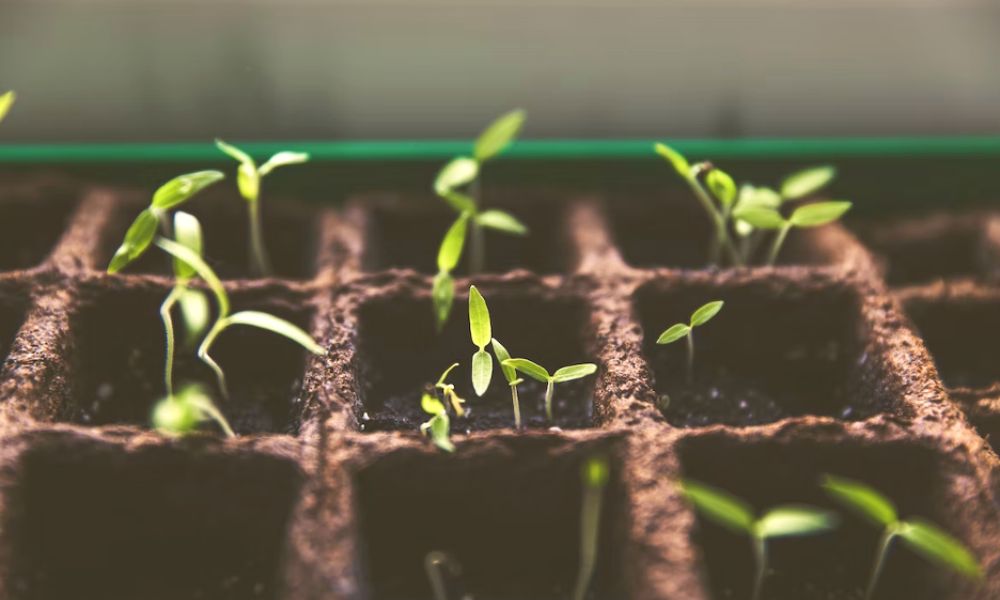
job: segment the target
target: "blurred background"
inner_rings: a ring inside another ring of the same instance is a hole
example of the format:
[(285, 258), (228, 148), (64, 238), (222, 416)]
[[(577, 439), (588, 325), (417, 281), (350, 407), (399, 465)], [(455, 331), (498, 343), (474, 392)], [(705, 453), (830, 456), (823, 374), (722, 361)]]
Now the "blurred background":
[(337, 139), (470, 138), (495, 115), (517, 105), (529, 110), (525, 137), (608, 138), (1000, 134), (1000, 0), (461, 0), (252, 0), (248, 1), (90, 0), (0, 0), (0, 88), (19, 91), (16, 115), (3, 124), (4, 142), (85, 141), (204, 141), (220, 135), (235, 139)]

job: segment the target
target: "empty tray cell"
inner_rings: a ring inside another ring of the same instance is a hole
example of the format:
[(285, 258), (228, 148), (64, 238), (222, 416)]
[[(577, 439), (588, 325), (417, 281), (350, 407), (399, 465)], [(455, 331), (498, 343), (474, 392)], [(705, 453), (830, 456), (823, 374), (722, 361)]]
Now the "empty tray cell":
[[(247, 202), (237, 195), (235, 191), (211, 190), (181, 206), (179, 210), (195, 215), (201, 223), (203, 230), (205, 260), (222, 279), (242, 279), (255, 277), (251, 270)], [(318, 250), (318, 229), (320, 221), (315, 210), (280, 198), (265, 197), (261, 199), (261, 220), (265, 245), (275, 277), (293, 280), (307, 280), (315, 275)], [(107, 265), (121, 243), (129, 224), (145, 206), (129, 205), (121, 209), (109, 228), (105, 230), (99, 265)], [(133, 273), (172, 274), (170, 261), (166, 253), (156, 248), (150, 248), (142, 258), (127, 267), (124, 272)]]
[[(116, 289), (85, 290), (71, 320), (73, 335), (68, 356), (73, 379), (72, 396), (65, 408), (65, 418), (82, 424), (95, 425), (123, 424), (148, 426), (155, 402), (165, 395), (164, 372), (165, 338), (158, 308), (170, 289), (132, 280)], [(302, 416), (299, 396), (307, 351), (284, 337), (253, 327), (237, 326), (223, 332), (212, 349), (212, 356), (225, 371), (231, 398), (221, 399), (214, 373), (196, 357), (196, 347), (186, 342), (180, 320), (175, 310), (175, 328), (178, 334), (174, 373), (175, 389), (187, 383), (200, 383), (211, 393), (237, 433), (296, 433)], [(253, 292), (231, 294), (233, 310), (262, 310), (286, 319), (308, 330), (311, 313), (294, 296), (263, 298)]]
[[(578, 573), (582, 492), (580, 469), (585, 452), (557, 452), (538, 440), (504, 452), (446, 455), (441, 453), (406, 450), (392, 452), (369, 465), (356, 475), (364, 576), (367, 583), (365, 597), (374, 600), (433, 600), (424, 564), (428, 552), (443, 551), (461, 566), (461, 576), (447, 578), (448, 597), (458, 598), (467, 593), (478, 600), (559, 600), (570, 597)], [(588, 599), (627, 599), (622, 579), (623, 533), (627, 528), (622, 487), (614, 465), (608, 485), (604, 490), (599, 529), (597, 562)]]
[(301, 475), (294, 463), (268, 456), (192, 454), (176, 449), (146, 447), (136, 450), (71, 441), (53, 443), (49, 439), (43, 448), (28, 451), (18, 466), (19, 481), (7, 492), (5, 538), (12, 562), (5, 568), (9, 596), (31, 600), (70, 600), (88, 598), (107, 600), (195, 600), (199, 599), (234, 600), (278, 598), (279, 575), (286, 526), (298, 494)]
[[(364, 431), (395, 430), (418, 431), (419, 425), (429, 418), (420, 408), (422, 392), (434, 384), (442, 372), (453, 363), (461, 363), (447, 379), (466, 402), (467, 417), (452, 417), (452, 432), (514, 427), (511, 391), (494, 357), (492, 382), (482, 398), (474, 394), (471, 383), (471, 358), (476, 349), (470, 338), (467, 295), (456, 299), (449, 322), (440, 334), (435, 331), (431, 302), (425, 293), (397, 295), (370, 300), (361, 307), (359, 326), (358, 384), (361, 403), (357, 410)], [(552, 372), (560, 366), (589, 361), (583, 338), (589, 322), (584, 303), (579, 298), (538, 291), (499, 287), (481, 290), (489, 306), (493, 334), (514, 357), (530, 358)], [(533, 428), (557, 425), (565, 429), (589, 427), (592, 422), (595, 376), (556, 384), (553, 403), (554, 423), (546, 421), (544, 406), (545, 385), (527, 377), (518, 388), (519, 402), (524, 426)]]
[(1000, 395), (1000, 363), (997, 359), (997, 348), (1000, 343), (1000, 299), (991, 294), (910, 297), (905, 302), (905, 309), (925, 343), (934, 360), (940, 375), (946, 386), (953, 389), (978, 389), (997, 388)]
[[(409, 268), (424, 273), (436, 273), (438, 249), (445, 234), (458, 216), (443, 200), (423, 197), (409, 197), (398, 200), (375, 199), (366, 204), (365, 241), (361, 265), (367, 272), (395, 268)], [(569, 269), (570, 251), (561, 204), (536, 194), (531, 197), (505, 199), (501, 202), (489, 203), (487, 208), (500, 208), (517, 217), (530, 231), (526, 236), (519, 236), (484, 228), (485, 250), (485, 272), (499, 273), (517, 269), (525, 269), (541, 274), (564, 272)], [(471, 231), (467, 236), (462, 260), (455, 274), (466, 274), (471, 253), (472, 236)]]
[[(614, 240), (624, 261), (634, 268), (661, 268), (702, 269), (709, 265), (709, 249), (714, 230), (707, 214), (701, 210), (695, 197), (684, 196), (678, 193), (665, 197), (647, 197), (640, 199), (614, 198), (608, 202), (606, 208), (613, 231)], [(784, 242), (777, 261), (779, 265), (798, 265), (819, 266), (833, 264), (840, 260), (838, 254), (830, 249), (833, 244), (821, 244), (818, 237), (825, 228), (807, 230), (793, 230)], [(764, 264), (772, 236), (768, 235), (755, 245), (756, 250), (751, 253), (753, 265)]]
[[(885, 382), (893, 377), (867, 347), (868, 324), (862, 313), (859, 293), (849, 285), (830, 280), (777, 279), (771, 276), (733, 284), (716, 285), (705, 281), (648, 284), (637, 291), (635, 299), (643, 330), (645, 356), (652, 370), (658, 403), (671, 424), (682, 427), (695, 427), (719, 423), (736, 426), (762, 424), (792, 416), (820, 415), (858, 421), (893, 406), (894, 397)], [(713, 299), (726, 302), (716, 318), (694, 329), (694, 376), (689, 381), (687, 345), (684, 339), (663, 346), (656, 343), (661, 333), (676, 322), (687, 323), (694, 310)]]
[(994, 253), (990, 248), (989, 222), (997, 220), (990, 213), (980, 212), (959, 213), (940, 212), (900, 219), (857, 222), (853, 227), (861, 238), (880, 259), (890, 286), (926, 283), (934, 280), (965, 277), (986, 278), (996, 266), (991, 264)]
[[(764, 600), (861, 599), (874, 562), (881, 529), (830, 499), (820, 486), (823, 475), (828, 474), (854, 479), (874, 487), (893, 501), (903, 519), (920, 518), (933, 522), (961, 539), (976, 523), (961, 523), (954, 506), (975, 501), (975, 491), (967, 490), (968, 498), (948, 485), (954, 470), (961, 468), (942, 460), (930, 448), (899, 442), (873, 444), (869, 441), (841, 440), (823, 443), (806, 438), (750, 441), (719, 435), (686, 439), (680, 446), (683, 476), (719, 488), (748, 502), (759, 516), (772, 507), (790, 504), (807, 504), (831, 510), (840, 516), (840, 525), (831, 532), (805, 537), (774, 538), (768, 542), (769, 572), (764, 581)], [(713, 600), (751, 598), (754, 563), (750, 540), (699, 515), (695, 539), (700, 548)], [(936, 600), (969, 598), (970, 589), (958, 576), (929, 562), (898, 540), (892, 545), (874, 598), (905, 598), (909, 600)]]
[(76, 204), (73, 197), (63, 189), (46, 189), (46, 193), (42, 195), (20, 190), (13, 191), (0, 189), (0, 270), (4, 271), (31, 268), (44, 262), (57, 244), (65, 230), (70, 216)]

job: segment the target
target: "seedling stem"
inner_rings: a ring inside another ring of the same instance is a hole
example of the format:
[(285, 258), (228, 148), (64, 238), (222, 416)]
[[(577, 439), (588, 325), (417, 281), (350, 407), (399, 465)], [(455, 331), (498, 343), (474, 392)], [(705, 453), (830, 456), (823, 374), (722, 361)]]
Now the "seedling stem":
[(494, 337), (491, 342), (496, 359), (501, 366), (501, 370), (511, 390), (513, 409), (515, 420), (515, 429), (521, 429), (522, 425), (517, 386), (524, 380), (517, 377), (517, 370), (503, 363), (511, 358), (509, 353), (505, 347)]
[(545, 403), (546, 416), (549, 421), (553, 421), (552, 403), (554, 392), (554, 384), (582, 378), (597, 372), (597, 365), (590, 363), (584, 363), (571, 365), (560, 368), (551, 374), (543, 367), (529, 359), (519, 358), (502, 360), (501, 365), (523, 373), (536, 380), (546, 384)]
[(692, 313), (688, 323), (676, 323), (663, 332), (657, 340), (656, 344), (663, 345), (672, 343), (683, 337), (686, 338), (687, 350), (687, 380), (690, 385), (694, 379), (694, 347), (693, 332), (696, 327), (703, 325), (713, 318), (723, 307), (724, 301), (711, 301), (701, 306)]
[(573, 595), (574, 600), (584, 600), (595, 568), (598, 550), (600, 519), (604, 493), (609, 477), (609, 466), (607, 458), (602, 456), (595, 456), (588, 459), (581, 468), (581, 476), (583, 487), (581, 514), (580, 547), (580, 565)]

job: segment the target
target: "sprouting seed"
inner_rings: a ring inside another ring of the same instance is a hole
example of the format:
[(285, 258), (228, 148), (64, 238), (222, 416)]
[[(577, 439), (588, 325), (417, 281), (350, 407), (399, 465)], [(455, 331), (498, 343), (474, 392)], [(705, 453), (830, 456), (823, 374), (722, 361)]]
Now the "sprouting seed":
[(827, 224), (837, 220), (851, 208), (852, 203), (847, 201), (826, 201), (802, 205), (795, 209), (789, 218), (785, 218), (777, 208), (762, 206), (738, 207), (735, 213), (737, 218), (760, 230), (776, 230), (777, 232), (768, 255), (767, 265), (774, 265), (784, 242), (792, 228), (811, 228)]
[(251, 258), (251, 271), (258, 276), (268, 276), (273, 272), (264, 241), (260, 213), (260, 194), (261, 180), (277, 167), (304, 163), (309, 160), (309, 154), (300, 152), (283, 151), (275, 154), (263, 164), (258, 167), (255, 161), (244, 151), (219, 139), (215, 139), (216, 146), (223, 152), (238, 161), (237, 182), (241, 196), (247, 201), (248, 210), (249, 254)]
[(857, 481), (828, 475), (824, 479), (822, 486), (832, 498), (882, 529), (874, 565), (866, 589), (866, 600), (872, 598), (892, 542), (897, 537), (920, 554), (971, 579), (977, 579), (982, 576), (981, 569), (975, 557), (962, 543), (939, 528), (925, 521), (916, 519), (904, 521), (899, 519), (897, 509), (889, 499), (872, 487)]
[[(461, 417), (465, 414), (464, 405), (465, 401), (458, 395), (453, 384), (447, 383), (447, 378), (454, 369), (459, 366), (459, 363), (452, 363), (440, 376), (435, 384), (433, 392), (425, 392), (421, 398), (421, 409), (432, 417), (420, 426), (420, 431), (424, 434), (430, 436), (434, 444), (443, 450), (453, 452), (455, 448), (450, 439), (450, 418), (448, 412), (448, 406), (452, 408), (456, 415)], [(442, 394), (443, 400), (435, 395), (438, 390)]]
[(16, 93), (13, 91), (8, 91), (0, 95), (0, 122), (2, 122), (12, 107), (16, 99)]
[(485, 269), (485, 238), (483, 229), (488, 228), (514, 235), (527, 235), (527, 229), (516, 217), (502, 210), (483, 208), (479, 192), (479, 177), (485, 164), (498, 155), (515, 139), (523, 124), (526, 115), (523, 110), (514, 110), (501, 116), (485, 129), (476, 140), (472, 157), (460, 156), (453, 159), (442, 168), (434, 182), (435, 193), (448, 203), (457, 214), (456, 219), (446, 232), (438, 251), (438, 273), (434, 279), (432, 293), (436, 323), (439, 330), (447, 320), (454, 296), (452, 272), (460, 261), (467, 234), (470, 238), (469, 271), (475, 275)]
[(493, 351), (498, 363), (500, 363), (502, 372), (509, 386), (511, 391), (515, 424), (515, 429), (521, 429), (522, 424), (517, 387), (524, 379), (517, 377), (517, 371), (512, 367), (505, 365), (504, 362), (512, 358), (506, 348), (496, 338), (492, 338), (492, 343)]
[(492, 332), (489, 312), (485, 300), (474, 284), (469, 290), (469, 318), (471, 338), (473, 343), (478, 349), (472, 357), (471, 377), (474, 391), (480, 398), (487, 390), (492, 378), (493, 364), (491, 355), (486, 351), (486, 346), (491, 342)]
[(584, 600), (595, 569), (598, 549), (600, 522), (604, 493), (609, 477), (610, 468), (608, 458), (602, 455), (596, 455), (587, 459), (581, 467), (582, 495), (580, 541), (580, 563), (573, 596), (573, 600)]
[(737, 533), (747, 535), (752, 541), (756, 567), (752, 596), (753, 600), (759, 600), (767, 570), (767, 541), (772, 538), (821, 534), (835, 528), (839, 521), (835, 514), (815, 507), (800, 505), (787, 505), (774, 508), (757, 518), (747, 503), (719, 489), (691, 480), (685, 480), (680, 483), (683, 494), (704, 516)]
[(175, 394), (170, 394), (159, 402), (154, 408), (152, 419), (153, 424), (156, 429), (168, 435), (181, 436), (191, 433), (197, 429), (200, 425), (209, 421), (215, 421), (228, 437), (235, 437), (235, 434), (228, 422), (202, 387), (196, 384), (191, 384), (183, 387)]
[(536, 380), (546, 384), (545, 401), (546, 416), (549, 421), (553, 421), (552, 404), (555, 384), (576, 380), (591, 375), (597, 371), (597, 365), (590, 363), (584, 363), (571, 365), (560, 368), (551, 374), (544, 368), (531, 360), (523, 358), (513, 358), (503, 361), (500, 365), (510, 367)]
[(687, 343), (687, 379), (689, 383), (693, 381), (694, 373), (694, 345), (693, 334), (694, 328), (705, 324), (719, 313), (724, 305), (724, 301), (711, 301), (701, 306), (693, 312), (688, 323), (677, 323), (665, 330), (659, 337), (656, 343), (662, 345), (672, 343), (686, 337)]

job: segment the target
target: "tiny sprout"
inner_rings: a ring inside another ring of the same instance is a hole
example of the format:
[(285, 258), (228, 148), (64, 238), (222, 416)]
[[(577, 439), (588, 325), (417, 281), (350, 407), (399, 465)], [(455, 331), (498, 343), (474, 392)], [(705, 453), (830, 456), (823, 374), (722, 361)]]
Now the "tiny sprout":
[(852, 203), (847, 201), (827, 201), (802, 205), (795, 209), (789, 218), (785, 219), (777, 208), (758, 206), (738, 207), (734, 216), (755, 228), (765, 230), (777, 230), (777, 234), (774, 239), (768, 256), (767, 265), (774, 265), (781, 248), (788, 234), (792, 228), (811, 228), (827, 224), (838, 219), (851, 208)]
[(489, 312), (485, 300), (474, 285), (469, 288), (469, 320), (472, 343), (478, 347), (472, 358), (472, 368), (471, 375), (473, 387), (476, 395), (481, 397), (487, 390), (492, 378), (493, 363), (492, 358), (486, 350), (486, 346), (491, 342), (492, 332)]
[(209, 395), (199, 385), (194, 384), (185, 386), (176, 394), (171, 394), (156, 404), (152, 417), (153, 424), (156, 429), (168, 435), (181, 436), (191, 433), (200, 425), (209, 421), (215, 421), (228, 437), (235, 437), (235, 434), (228, 422), (212, 401)]
[(515, 422), (515, 429), (521, 429), (522, 425), (517, 387), (524, 380), (517, 377), (517, 371), (512, 367), (505, 365), (504, 362), (512, 358), (506, 348), (496, 338), (492, 338), (492, 345), (495, 357), (501, 366), (501, 370), (511, 390), (512, 399)]
[(272, 271), (270, 262), (263, 238), (259, 204), (261, 180), (277, 167), (305, 163), (310, 159), (307, 153), (284, 151), (275, 154), (263, 164), (258, 167), (252, 157), (238, 148), (219, 139), (215, 139), (216, 146), (223, 152), (238, 161), (237, 182), (241, 196), (248, 202), (249, 251), (251, 258), (251, 269), (255, 274), (263, 276), (270, 275)]
[(575, 364), (560, 368), (550, 375), (548, 371), (533, 361), (523, 358), (514, 358), (501, 362), (502, 366), (510, 367), (530, 377), (547, 385), (545, 396), (545, 409), (548, 420), (553, 422), (552, 403), (555, 383), (560, 383), (578, 379), (591, 375), (597, 371), (597, 365), (590, 363)]
[(465, 415), (464, 405), (465, 400), (460, 397), (455, 390), (455, 385), (446, 383), (446, 379), (452, 370), (460, 365), (456, 362), (447, 368), (442, 374), (439, 379), (435, 384), (435, 389), (440, 390), (446, 400), (450, 405), (457, 416), (461, 417)]
[(879, 543), (874, 566), (867, 585), (865, 598), (870, 600), (873, 596), (892, 541), (897, 537), (926, 558), (954, 570), (971, 579), (981, 578), (981, 569), (975, 557), (956, 539), (934, 525), (921, 520), (900, 521), (895, 505), (888, 498), (866, 484), (843, 478), (827, 475), (822, 485), (831, 498), (883, 529)]
[(16, 93), (13, 91), (8, 91), (0, 95), (0, 122), (2, 122), (12, 107), (16, 99)]
[(580, 565), (573, 596), (573, 600), (584, 600), (593, 575), (597, 557), (600, 520), (604, 491), (608, 481), (610, 468), (607, 457), (598, 455), (589, 458), (581, 467), (581, 477), (583, 486), (581, 514), (580, 547)]
[(669, 344), (686, 337), (687, 343), (687, 378), (689, 383), (693, 381), (694, 373), (694, 350), (693, 331), (695, 327), (703, 325), (717, 315), (724, 305), (724, 301), (711, 301), (701, 306), (693, 312), (688, 323), (678, 323), (671, 326), (660, 335), (656, 343), (662, 345)]
[(801, 199), (816, 193), (830, 183), (836, 176), (836, 169), (832, 166), (825, 165), (803, 169), (788, 176), (784, 179), (780, 187), (782, 200), (794, 200)]
[(747, 503), (723, 491), (692, 480), (686, 480), (681, 483), (681, 490), (692, 505), (708, 518), (737, 533), (748, 535), (752, 540), (756, 566), (752, 600), (759, 600), (767, 568), (767, 556), (766, 543), (769, 538), (812, 535), (832, 530), (839, 522), (833, 513), (809, 506), (791, 505), (775, 507), (757, 519)]
[[(498, 155), (515, 139), (522, 126), (526, 115), (523, 110), (514, 110), (501, 116), (485, 129), (475, 141), (473, 157), (461, 156), (454, 158), (441, 169), (434, 182), (435, 193), (448, 203), (458, 215), (445, 234), (438, 252), (438, 273), (434, 279), (432, 293), (436, 321), (439, 330), (447, 320), (454, 295), (452, 272), (460, 262), (466, 236), (471, 235), (469, 269), (472, 274), (481, 272), (485, 267), (485, 240), (483, 227), (514, 235), (527, 235), (527, 228), (516, 218), (507, 212), (494, 209), (484, 210), (479, 196), (479, 177), (485, 164)], [(461, 191), (467, 187), (471, 187), (471, 193)]]
[(421, 409), (432, 417), (420, 425), (420, 431), (425, 435), (429, 435), (436, 446), (447, 452), (454, 452), (455, 447), (450, 438), (450, 420), (445, 405), (435, 395), (425, 392), (421, 399)]
[[(446, 552), (434, 550), (428, 553), (424, 560), (424, 566), (433, 594), (433, 600), (449, 600), (446, 576), (455, 579), (461, 577), (462, 571), (460, 563), (452, 556)], [(471, 600), (470, 596), (463, 595), (461, 600)]]

